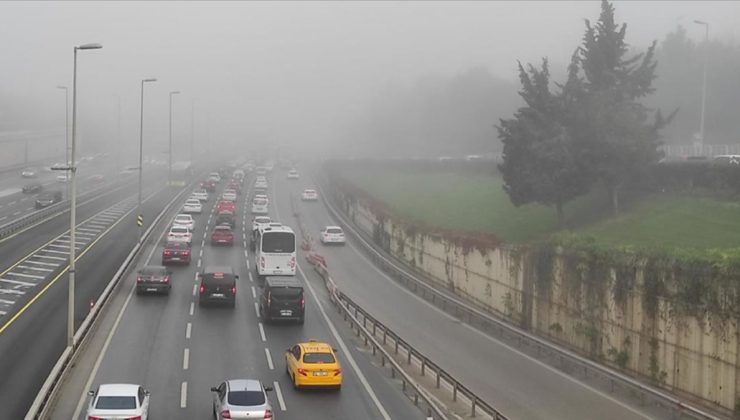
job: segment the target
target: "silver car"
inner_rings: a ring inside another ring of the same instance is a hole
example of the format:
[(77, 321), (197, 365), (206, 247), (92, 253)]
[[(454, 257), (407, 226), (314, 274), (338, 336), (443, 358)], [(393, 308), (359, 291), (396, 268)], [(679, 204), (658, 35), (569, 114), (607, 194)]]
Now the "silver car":
[(253, 379), (232, 379), (221, 383), (218, 387), (212, 387), (213, 397), (213, 408), (214, 418), (218, 420), (227, 419), (275, 419), (274, 414), (266, 393), (268, 391), (272, 391), (273, 387), (264, 387), (260, 381)]

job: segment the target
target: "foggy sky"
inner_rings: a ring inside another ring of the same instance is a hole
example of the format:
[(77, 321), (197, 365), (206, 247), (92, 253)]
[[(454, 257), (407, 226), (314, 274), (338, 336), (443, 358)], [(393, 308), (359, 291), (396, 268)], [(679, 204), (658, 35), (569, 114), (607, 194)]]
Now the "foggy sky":
[[(220, 142), (264, 142), (313, 151), (341, 141), (345, 123), (361, 114), (377, 92), (390, 86), (404, 86), (428, 76), (453, 76), (473, 67), (484, 66), (495, 76), (515, 81), (517, 60), (534, 62), (547, 55), (556, 67), (567, 61), (583, 35), (584, 19), (598, 20), (599, 1), (491, 2), (117, 2), (59, 2), (0, 2), (0, 36), (3, 52), (0, 56), (0, 95), (20, 101), (34, 111), (29, 120), (58, 120), (60, 129), (64, 122), (64, 93), (54, 87), (72, 84), (72, 47), (84, 43), (99, 42), (103, 50), (79, 52), (79, 124), (83, 142), (111, 143), (116, 140), (117, 104), (121, 101), (122, 142), (133, 151), (138, 144), (140, 79), (153, 76), (160, 80), (146, 86), (145, 125), (147, 154), (161, 154), (168, 134), (168, 92), (179, 89), (183, 93), (175, 98), (175, 139), (181, 147), (190, 140), (191, 112), (194, 104), (196, 150), (203, 151), (207, 130), (214, 148)], [(654, 2), (616, 1), (617, 21), (628, 23), (628, 43), (642, 50), (653, 40), (659, 40), (682, 23), (696, 42), (704, 38), (703, 27), (691, 23), (695, 18), (710, 22), (712, 39), (733, 40), (740, 38), (740, 2), (658, 1)]]

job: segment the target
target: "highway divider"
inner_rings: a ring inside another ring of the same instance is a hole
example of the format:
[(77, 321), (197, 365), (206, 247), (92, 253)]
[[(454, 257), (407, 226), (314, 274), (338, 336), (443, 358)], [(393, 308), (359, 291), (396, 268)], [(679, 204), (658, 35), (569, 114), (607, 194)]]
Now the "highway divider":
[(613, 392), (617, 386), (640, 396), (641, 401), (649, 400), (655, 405), (671, 411), (678, 418), (684, 415), (699, 419), (719, 420), (720, 417), (689, 404), (674, 396), (640, 382), (628, 376), (597, 363), (500, 320), (456, 296), (451, 296), (448, 292), (439, 290), (429, 281), (425, 281), (420, 273), (415, 273), (394, 257), (387, 254), (362, 232), (358, 231), (345, 215), (337, 210), (329, 199), (325, 188), (326, 180), (314, 176), (320, 197), (331, 214), (339, 223), (355, 240), (354, 244), (359, 245), (376, 265), (412, 292), (471, 326), (493, 334), (502, 339), (508, 339), (518, 343), (519, 347), (523, 347), (533, 351), (538, 355), (547, 355), (558, 360), (561, 366), (568, 364), (575, 371), (582, 372), (585, 377), (599, 377), (608, 382)]
[[(74, 342), (78, 344), (73, 348), (68, 346), (60, 357), (42, 386), (25, 417), (26, 420), (37, 419), (45, 419), (49, 417), (49, 410), (54, 407), (50, 404), (60, 389), (60, 385), (74, 364), (72, 363), (76, 357), (79, 349), (83, 348), (90, 332), (96, 324), (100, 315), (111, 297), (113, 291), (120, 282), (126, 275), (129, 269), (133, 267), (143, 248), (142, 244), (147, 242), (152, 232), (175, 203), (187, 192), (192, 188), (193, 183), (178, 193), (164, 208), (157, 216), (143, 234), (141, 244), (137, 243), (107, 285), (74, 335)], [(170, 188), (165, 186), (161, 191)]]

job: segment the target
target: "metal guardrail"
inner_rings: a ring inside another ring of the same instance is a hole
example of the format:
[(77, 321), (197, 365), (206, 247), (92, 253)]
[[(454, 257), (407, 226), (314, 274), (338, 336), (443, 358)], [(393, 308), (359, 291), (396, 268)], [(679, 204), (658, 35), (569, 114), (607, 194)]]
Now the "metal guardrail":
[[(49, 404), (59, 391), (59, 387), (72, 365), (71, 363), (77, 355), (77, 351), (82, 347), (88, 337), (88, 333), (96, 323), (105, 306), (110, 300), (113, 290), (121, 281), (143, 248), (137, 242), (131, 251), (101, 294), (76, 332), (73, 340), (77, 343), (76, 348), (66, 347), (64, 351), (51, 371), (38, 393), (25, 417), (26, 420), (48, 418), (48, 411), (52, 408)], [(142, 239), (142, 243), (148, 240), (151, 233), (164, 216), (189, 188), (185, 188), (170, 201), (159, 214), (144, 233)]]
[(456, 297), (451, 296), (431, 285), (431, 281), (425, 281), (408, 269), (402, 267), (400, 262), (380, 249), (363, 233), (358, 231), (346, 217), (334, 207), (328, 198), (323, 187), (325, 179), (314, 177), (317, 181), (317, 186), (321, 198), (331, 213), (340, 223), (357, 241), (373, 261), (377, 265), (391, 277), (421, 297), (472, 326), (498, 334), (502, 338), (516, 339), (520, 347), (524, 345), (535, 350), (539, 354), (546, 354), (557, 357), (561, 362), (566, 361), (576, 365), (588, 377), (589, 373), (608, 380), (613, 391), (616, 386), (622, 386), (636, 392), (643, 397), (649, 397), (657, 405), (673, 411), (678, 416), (685, 414), (698, 419), (720, 420), (720, 417), (700, 409), (675, 397), (597, 363), (506, 323)]

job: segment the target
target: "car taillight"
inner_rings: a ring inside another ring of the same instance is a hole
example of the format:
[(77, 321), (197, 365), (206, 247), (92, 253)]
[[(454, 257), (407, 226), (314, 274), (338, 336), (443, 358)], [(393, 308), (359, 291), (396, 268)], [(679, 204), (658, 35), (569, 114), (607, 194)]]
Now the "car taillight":
[(231, 419), (230, 411), (228, 410), (223, 410), (221, 413), (221, 417), (225, 419)]
[(181, 255), (184, 256), (189, 256), (189, 251), (185, 250), (183, 251), (181, 251)]
[(137, 283), (139, 283), (143, 281), (141, 277), (139, 276), (137, 276)]
[(265, 260), (264, 256), (261, 256), (260, 259), (260, 267), (264, 268), (265, 266)]
[(163, 253), (165, 256), (169, 256), (171, 255), (171, 251), (167, 250), (164, 250)]
[(301, 309), (304, 309), (305, 307), (305, 299), (303, 296), (301, 299), (300, 305), (301, 303)]
[(339, 369), (334, 369), (334, 376), (337, 376), (341, 374), (342, 372), (342, 370), (338, 368)]
[(264, 419), (271, 419), (273, 418), (273, 414), (271, 410), (269, 409), (265, 410)]
[(170, 281), (170, 277), (168, 276), (167, 276), (164, 278), (164, 282), (167, 283), (171, 282)]
[(307, 376), (307, 372), (306, 369), (302, 368), (298, 368), (297, 370), (299, 374), (304, 375), (302, 376)]
[(236, 295), (236, 288), (234, 285), (231, 289), (231, 291), (232, 295)]
[(201, 285), (199, 289), (199, 293), (202, 294), (206, 293), (205, 292), (205, 288), (204, 285)]

